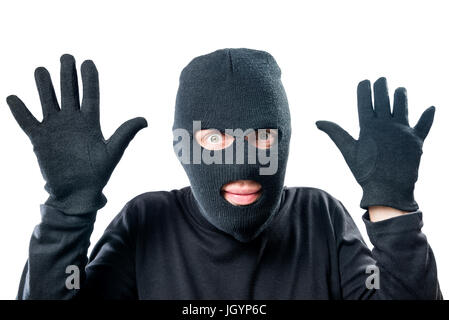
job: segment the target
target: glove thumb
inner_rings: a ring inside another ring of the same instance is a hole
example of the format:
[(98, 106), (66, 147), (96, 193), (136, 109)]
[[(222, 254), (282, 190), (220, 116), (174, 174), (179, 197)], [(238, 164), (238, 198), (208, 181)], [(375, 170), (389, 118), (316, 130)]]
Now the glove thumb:
[(345, 159), (349, 159), (355, 147), (356, 141), (351, 135), (335, 123), (328, 121), (316, 121), (316, 125), (318, 129), (324, 132), (329, 136), (339, 149), (343, 155)]
[(433, 107), (430, 107), (424, 111), (414, 129), (419, 137), (423, 140), (427, 137), (428, 134), (433, 123), (434, 116), (435, 112), (435, 107), (431, 106)]
[(135, 136), (137, 132), (144, 128), (148, 125), (146, 120), (142, 117), (138, 117), (133, 119), (132, 119), (125, 122), (115, 131), (108, 141), (108, 147), (111, 153), (116, 157), (120, 158), (123, 154), (130, 142)]

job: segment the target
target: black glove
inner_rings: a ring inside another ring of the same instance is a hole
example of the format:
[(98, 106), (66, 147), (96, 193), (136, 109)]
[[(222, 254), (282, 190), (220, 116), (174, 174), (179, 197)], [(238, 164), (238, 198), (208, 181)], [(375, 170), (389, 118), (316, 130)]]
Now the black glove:
[(374, 111), (372, 105), (370, 81), (366, 80), (359, 83), (357, 93), (360, 130), (359, 139), (355, 140), (344, 130), (336, 124), (328, 121), (317, 121), (317, 127), (328, 134), (340, 150), (356, 179), (363, 189), (363, 196), (360, 206), (366, 210), (369, 206), (386, 206), (405, 211), (417, 211), (418, 206), (414, 199), (414, 185), (418, 177), (418, 171), (422, 150), (423, 143), (431, 127), (434, 117), (435, 107), (430, 107), (424, 112), (414, 128), (409, 127), (406, 88), (396, 88), (394, 99), (393, 113), (390, 112), (390, 102), (385, 78), (380, 78), (374, 84)]
[(54, 207), (66, 213), (75, 214), (95, 211), (104, 206), (107, 201), (102, 191), (129, 143), (139, 130), (147, 126), (146, 120), (142, 118), (136, 118), (128, 121), (121, 125), (109, 140), (105, 140), (101, 131), (99, 117), (99, 92), (98, 73), (93, 61), (84, 61), (81, 68), (83, 87), (83, 100), (80, 108), (76, 67), (74, 58), (68, 54), (61, 56), (61, 107), (60, 109), (48, 71), (42, 67), (36, 69), (35, 78), (42, 106), (43, 114), (42, 122), (37, 121), (19, 98), (13, 95), (7, 98), (7, 102), (16, 120), (31, 141), (43, 176), (46, 182), (45, 189), (50, 193), (46, 204)]

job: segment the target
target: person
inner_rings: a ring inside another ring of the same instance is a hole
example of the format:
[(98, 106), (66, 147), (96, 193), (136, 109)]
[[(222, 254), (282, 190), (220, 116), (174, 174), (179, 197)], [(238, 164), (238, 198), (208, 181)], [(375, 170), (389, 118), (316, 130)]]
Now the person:
[[(20, 283), (18, 299), (442, 299), (434, 255), (422, 230), (422, 214), (413, 196), (423, 142), (432, 126), (434, 107), (425, 111), (414, 128), (408, 124), (406, 90), (402, 88), (396, 89), (392, 113), (385, 79), (381, 78), (374, 83), (374, 107), (372, 102), (370, 81), (361, 81), (357, 90), (360, 133), (358, 141), (333, 122), (319, 121), (316, 126), (329, 135), (341, 151), (353, 174), (363, 190), (361, 206), (365, 211), (363, 218), (373, 249), (368, 248), (354, 222), (342, 203), (324, 191), (314, 188), (284, 187), (291, 132), (289, 107), (281, 79), (281, 72), (274, 58), (267, 52), (248, 49), (222, 49), (193, 59), (182, 71), (176, 101), (173, 131), (174, 150), (189, 178), (190, 186), (179, 190), (144, 193), (128, 202), (107, 228), (87, 259), (87, 253), (97, 211), (107, 203), (102, 191), (129, 142), (147, 124), (143, 118), (137, 118), (123, 124), (110, 139), (105, 140), (100, 130), (98, 73), (92, 61), (82, 63), (83, 99), (80, 106), (75, 61), (69, 54), (61, 57), (61, 108), (58, 103), (49, 74), (44, 68), (38, 68), (35, 75), (43, 110), (43, 120), (39, 122), (16, 96), (8, 96), (7, 101), (16, 120), (32, 141), (50, 198), (41, 207), (42, 220), (32, 234), (28, 258)], [(149, 180), (153, 170), (169, 170), (150, 167), (144, 169)], [(163, 156), (153, 149), (154, 156)]]

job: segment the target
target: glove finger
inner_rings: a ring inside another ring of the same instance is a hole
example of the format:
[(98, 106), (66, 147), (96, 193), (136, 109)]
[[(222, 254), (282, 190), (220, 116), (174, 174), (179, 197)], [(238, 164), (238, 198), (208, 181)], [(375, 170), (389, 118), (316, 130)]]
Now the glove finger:
[(79, 110), (79, 92), (75, 59), (72, 55), (65, 54), (60, 58), (61, 66), (60, 74), (61, 92), (61, 110)]
[(400, 87), (395, 90), (394, 98), (393, 113), (393, 117), (398, 121), (404, 124), (409, 125), (408, 118), (408, 108), (407, 93), (406, 88)]
[(29, 135), (31, 129), (39, 124), (38, 120), (35, 118), (22, 101), (15, 95), (7, 96), (7, 103), (14, 117), (19, 125), (26, 134)]
[(340, 150), (346, 160), (351, 158), (355, 147), (356, 141), (352, 136), (338, 125), (332, 122), (326, 121), (317, 121), (316, 124), (318, 128), (322, 131), (328, 134), (328, 135)]
[(120, 158), (124, 152), (127, 146), (137, 133), (137, 132), (146, 127), (147, 127), (147, 123), (145, 119), (141, 117), (138, 117), (127, 121), (120, 126), (111, 137), (108, 141), (108, 147), (110, 151), (115, 157)]
[(59, 107), (49, 72), (43, 67), (40, 67), (35, 70), (35, 79), (42, 107), (43, 117), (45, 120), (50, 114), (60, 111)]
[(435, 111), (435, 107), (433, 106), (431, 107), (430, 107), (424, 111), (414, 129), (418, 136), (423, 140), (426, 138), (429, 132), (433, 122)]
[(391, 117), (390, 103), (389, 98), (387, 85), (386, 78), (382, 77), (377, 80), (373, 85), (374, 91), (374, 108), (375, 114), (379, 117)]
[(358, 110), (360, 127), (362, 127), (364, 123), (368, 122), (374, 115), (372, 103), (371, 89), (370, 80), (364, 80), (359, 83), (357, 89)]
[(82, 111), (90, 114), (94, 116), (99, 120), (99, 87), (98, 72), (94, 63), (90, 60), (87, 60), (82, 63), (81, 67), (81, 71), (83, 86), (83, 90)]

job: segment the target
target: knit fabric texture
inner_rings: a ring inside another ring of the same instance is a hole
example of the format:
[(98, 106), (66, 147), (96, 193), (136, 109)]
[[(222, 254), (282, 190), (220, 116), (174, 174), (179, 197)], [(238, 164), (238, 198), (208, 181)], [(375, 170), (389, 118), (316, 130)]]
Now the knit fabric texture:
[[(221, 230), (244, 242), (252, 240), (266, 228), (277, 211), (280, 203), (289, 149), (290, 133), (290, 116), (287, 98), (281, 80), (281, 71), (273, 57), (267, 52), (248, 49), (223, 49), (194, 59), (182, 70), (176, 103), (173, 129), (183, 128), (189, 132), (190, 139), (178, 142), (174, 138), (174, 143), (183, 143), (185, 150), (190, 150), (191, 162), (182, 163), (190, 181), (194, 196), (198, 203), (202, 213), (208, 221)], [(216, 129), (224, 133), (226, 129), (240, 129), (244, 131), (251, 129), (278, 129), (277, 150), (267, 150), (267, 156), (277, 158), (277, 171), (270, 175), (261, 175), (259, 170), (262, 166), (259, 157), (256, 163), (248, 163), (248, 141), (244, 140), (244, 164), (238, 164), (237, 157), (238, 152), (236, 142), (231, 145), (233, 158), (232, 164), (225, 164), (225, 151), (208, 151), (199, 146), (193, 135), (193, 121), (201, 121), (201, 129)], [(223, 185), (236, 180), (254, 180), (262, 185), (262, 195), (255, 203), (245, 206), (234, 206), (223, 198), (220, 191)], [(222, 163), (205, 164), (202, 157), (200, 163), (193, 163), (193, 153), (196, 148), (215, 157), (215, 152), (221, 152)]]

